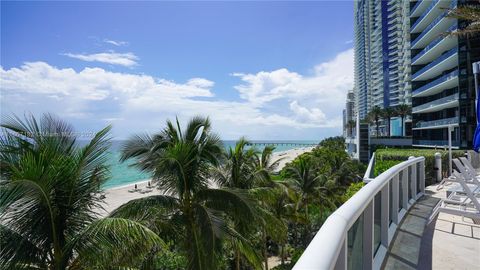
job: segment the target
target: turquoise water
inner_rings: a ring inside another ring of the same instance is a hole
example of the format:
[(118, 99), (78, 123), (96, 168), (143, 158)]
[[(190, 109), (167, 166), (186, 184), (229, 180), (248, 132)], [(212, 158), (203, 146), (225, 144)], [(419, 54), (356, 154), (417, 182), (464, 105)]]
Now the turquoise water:
[[(123, 141), (114, 141), (109, 155), (108, 165), (110, 165), (110, 179), (103, 186), (104, 189), (121, 186), (144, 180), (151, 178), (150, 174), (141, 172), (136, 168), (131, 166), (133, 161), (128, 161), (123, 163), (119, 162), (120, 154), (119, 150), (121, 145), (123, 144)], [(296, 144), (294, 143), (309, 144), (317, 144), (319, 141), (251, 141), (254, 143), (280, 143), (278, 142)], [(297, 145), (280, 145), (276, 147), (275, 152), (279, 152), (301, 147)], [(235, 141), (223, 141), (226, 148), (235, 146)], [(258, 144), (257, 149), (261, 150), (265, 147)]]

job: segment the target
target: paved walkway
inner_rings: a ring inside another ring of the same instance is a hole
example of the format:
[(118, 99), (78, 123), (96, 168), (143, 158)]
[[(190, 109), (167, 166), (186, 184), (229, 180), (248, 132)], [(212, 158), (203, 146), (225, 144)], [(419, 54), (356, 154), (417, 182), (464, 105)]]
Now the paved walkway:
[(426, 194), (413, 205), (400, 225), (391, 245), (384, 262), (383, 269), (441, 269), (465, 269), (480, 270), (480, 225), (473, 224), (472, 220), (466, 218), (462, 220), (462, 217), (440, 213), (437, 219), (432, 222), (427, 226), (427, 221), (434, 207), (440, 199), (445, 194), (445, 190), (438, 192), (435, 185), (426, 188)]

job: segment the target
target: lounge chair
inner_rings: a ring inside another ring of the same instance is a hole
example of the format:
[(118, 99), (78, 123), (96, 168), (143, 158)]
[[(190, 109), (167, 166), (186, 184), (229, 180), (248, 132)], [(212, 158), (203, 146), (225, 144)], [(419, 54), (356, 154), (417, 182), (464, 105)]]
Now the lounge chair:
[(468, 182), (472, 182), (478, 185), (480, 185), (480, 177), (478, 176), (470, 170), (469, 170), (461, 163), (459, 159), (454, 159), (453, 162), (458, 170), (461, 176)]
[(450, 192), (446, 199), (442, 199), (435, 207), (427, 223), (429, 223), (441, 212), (459, 216), (471, 218), (475, 224), (480, 224), (480, 204), (478, 196), (480, 189), (480, 185), (476, 184), (477, 183), (468, 185), (466, 180), (463, 175), (459, 175), (455, 177), (451, 177), (444, 179), (447, 182), (457, 183), (461, 188)]
[(463, 164), (470, 176), (471, 174), (472, 178), (474, 175), (476, 178), (480, 177), (477, 171), (473, 166), (470, 161), (466, 158), (464, 157), (460, 157), (459, 159)]
[(457, 186), (453, 189), (449, 189), (450, 194), (447, 193), (447, 198), (441, 200), (435, 207), (427, 223), (429, 223), (441, 212), (449, 214), (462, 216), (462, 218), (468, 217), (472, 219), (475, 224), (480, 224), (480, 201), (479, 197), (480, 193), (480, 181), (475, 177), (472, 178), (471, 175), (466, 173), (465, 169), (458, 159), (452, 160), (460, 171), (460, 173), (455, 170), (452, 176), (443, 180), (442, 182), (446, 182), (457, 183)]

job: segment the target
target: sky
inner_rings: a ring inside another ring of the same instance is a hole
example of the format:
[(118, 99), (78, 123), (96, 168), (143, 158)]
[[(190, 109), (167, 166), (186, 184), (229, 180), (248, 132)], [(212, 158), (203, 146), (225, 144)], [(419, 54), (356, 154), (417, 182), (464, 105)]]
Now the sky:
[(88, 134), (111, 124), (114, 139), (123, 139), (138, 133), (152, 133), (160, 131), (165, 125), (165, 120), (177, 117), (182, 124), (195, 115), (209, 116), (212, 121), (214, 131), (227, 140), (237, 139), (242, 136), (255, 140), (319, 140), (325, 137), (341, 134), (342, 114), (347, 91), (353, 87), (353, 1), (281, 2), (11, 2), (1, 1), (0, 102), (2, 116), (51, 113), (73, 124), (77, 132)]

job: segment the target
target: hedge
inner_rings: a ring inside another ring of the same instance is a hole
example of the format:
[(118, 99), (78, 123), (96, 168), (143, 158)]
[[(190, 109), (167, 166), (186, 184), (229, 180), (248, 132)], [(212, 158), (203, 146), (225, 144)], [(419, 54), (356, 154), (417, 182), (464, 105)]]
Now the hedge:
[[(448, 151), (443, 150), (427, 149), (378, 149), (375, 153), (375, 165), (374, 172), (376, 176), (383, 172), (389, 168), (401, 162), (407, 160), (411, 156), (419, 157), (420, 156), (425, 156), (425, 163), (426, 185), (430, 185), (435, 183), (434, 156), (435, 153), (440, 153), (442, 158), (442, 176), (448, 176)], [(455, 158), (464, 156), (464, 150), (452, 150), (452, 158)]]

